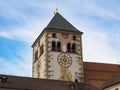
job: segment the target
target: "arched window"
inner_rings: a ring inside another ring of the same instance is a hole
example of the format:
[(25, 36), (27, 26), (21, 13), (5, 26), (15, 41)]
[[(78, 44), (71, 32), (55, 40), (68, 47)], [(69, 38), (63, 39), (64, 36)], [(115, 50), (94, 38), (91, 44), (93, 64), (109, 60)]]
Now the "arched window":
[(57, 42), (57, 51), (61, 51), (61, 42)]
[(76, 53), (76, 44), (74, 42), (72, 45), (72, 53)]
[(56, 42), (54, 41), (52, 41), (52, 50), (55, 51), (56, 51)]
[(67, 45), (67, 52), (71, 52), (71, 44), (69, 42)]

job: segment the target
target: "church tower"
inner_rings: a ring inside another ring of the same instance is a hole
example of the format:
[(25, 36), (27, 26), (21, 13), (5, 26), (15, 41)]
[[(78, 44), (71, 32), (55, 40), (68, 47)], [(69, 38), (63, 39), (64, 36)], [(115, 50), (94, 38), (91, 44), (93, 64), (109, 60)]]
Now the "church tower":
[(75, 72), (80, 79), (78, 80), (82, 80), (83, 78), (83, 64), (82, 47), (82, 32), (78, 30), (62, 16), (57, 12), (56, 12), (54, 16), (50, 22), (47, 26), (38, 37), (35, 41), (32, 46), (33, 50), (33, 58), (32, 65), (33, 63), (32, 70), (32, 77), (37, 78), (51, 79), (67, 81), (74, 81), (75, 77)]

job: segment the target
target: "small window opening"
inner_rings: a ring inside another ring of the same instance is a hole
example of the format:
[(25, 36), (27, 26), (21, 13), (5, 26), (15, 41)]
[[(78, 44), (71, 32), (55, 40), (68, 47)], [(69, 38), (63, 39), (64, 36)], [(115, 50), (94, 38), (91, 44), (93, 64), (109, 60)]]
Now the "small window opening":
[(40, 45), (40, 41), (38, 41), (38, 48)]
[(38, 58), (38, 51), (36, 51), (35, 54), (35, 62)]
[(43, 43), (40, 48), (40, 57), (44, 52), (43, 47), (44, 49), (43, 45)]
[(67, 52), (71, 52), (71, 44), (69, 42), (67, 45)]
[(57, 51), (61, 51), (61, 43), (59, 41), (57, 44)]
[(56, 38), (56, 33), (53, 33), (52, 36), (54, 38)]
[(56, 51), (56, 42), (54, 40), (52, 43), (52, 50), (55, 51)]
[(73, 36), (73, 40), (76, 40), (76, 36)]
[(72, 53), (76, 53), (76, 44), (74, 42), (72, 45)]

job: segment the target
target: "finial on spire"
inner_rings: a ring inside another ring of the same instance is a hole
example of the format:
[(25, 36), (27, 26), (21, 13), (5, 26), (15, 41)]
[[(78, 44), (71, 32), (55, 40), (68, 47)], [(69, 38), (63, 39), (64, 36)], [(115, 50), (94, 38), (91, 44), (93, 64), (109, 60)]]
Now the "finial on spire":
[(54, 15), (58, 12), (57, 4), (56, 6), (56, 10), (55, 8)]
[(58, 8), (56, 6), (56, 12), (58, 12)]

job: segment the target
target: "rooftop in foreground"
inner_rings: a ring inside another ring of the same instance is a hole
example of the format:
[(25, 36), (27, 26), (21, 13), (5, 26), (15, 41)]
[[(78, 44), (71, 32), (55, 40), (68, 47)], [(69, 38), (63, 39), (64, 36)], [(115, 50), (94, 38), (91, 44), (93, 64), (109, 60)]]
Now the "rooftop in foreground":
[(99, 88), (109, 79), (116, 73), (117, 73), (118, 69), (119, 71), (120, 65), (118, 64), (112, 64), (102, 63), (88, 62), (83, 62), (84, 66), (84, 72), (85, 82), (90, 84), (91, 85), (96, 87)]
[[(0, 81), (0, 89), (6, 88), (8, 89), (23, 90), (73, 90), (71, 86), (70, 88), (70, 85), (73, 84), (73, 82), (67, 81), (54, 80), (46, 79), (40, 79), (36, 78), (24, 77), (13, 76), (5, 75), (0, 75), (0, 77), (5, 77), (9, 78), (5, 81), (7, 82), (1, 83)], [(82, 89), (83, 90), (101, 90), (88, 84), (80, 84), (80, 85)]]

